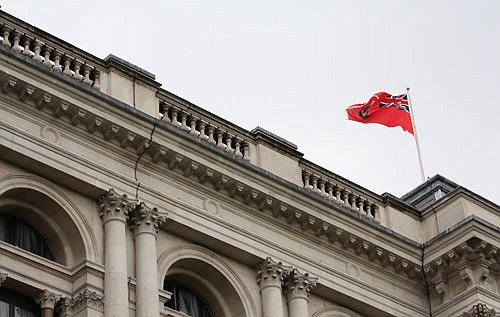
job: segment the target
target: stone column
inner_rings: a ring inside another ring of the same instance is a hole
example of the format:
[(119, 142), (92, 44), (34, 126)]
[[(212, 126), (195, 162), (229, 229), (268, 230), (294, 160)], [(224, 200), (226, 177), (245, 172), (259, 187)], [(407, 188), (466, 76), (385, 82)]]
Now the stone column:
[(41, 317), (53, 317), (54, 315), (54, 310), (55, 304), (59, 301), (60, 297), (60, 296), (53, 293), (51, 293), (47, 290), (44, 290), (35, 300), (41, 307)]
[(308, 273), (303, 274), (299, 273), (297, 269), (293, 269), (290, 273), (286, 278), (285, 283), (285, 290), (287, 298), (289, 317), (309, 317), (308, 302), (308, 297), (312, 289), (316, 284), (318, 278), (313, 278), (308, 275)]
[(135, 209), (136, 201), (129, 198), (125, 195), (120, 196), (111, 188), (108, 193), (100, 198), (100, 215), (103, 219), (104, 231), (105, 274), (104, 289), (104, 315), (107, 317), (121, 317), (129, 315), (128, 304), (127, 256), (126, 247), (126, 223), (129, 212)]
[(275, 262), (268, 256), (265, 261), (257, 264), (257, 283), (259, 284), (261, 296), (263, 317), (283, 317), (282, 288), (282, 283), (285, 276), (291, 268), (285, 266), (280, 262)]
[(137, 316), (152, 317), (159, 317), (159, 292), (157, 262), (156, 245), (156, 240), (160, 225), (166, 220), (166, 216), (159, 215), (157, 208), (148, 208), (145, 204), (141, 202), (132, 213), (130, 220), (131, 229), (133, 230), (135, 243), (135, 269), (137, 282), (136, 289), (136, 312)]

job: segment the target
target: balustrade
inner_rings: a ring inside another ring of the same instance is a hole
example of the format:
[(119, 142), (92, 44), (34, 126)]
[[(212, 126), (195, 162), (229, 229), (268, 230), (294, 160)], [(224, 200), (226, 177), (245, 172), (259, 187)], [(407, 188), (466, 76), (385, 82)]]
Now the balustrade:
[(47, 43), (43, 40), (28, 32), (24, 32), (17, 27), (4, 24), (0, 29), (1, 43), (5, 47), (10, 48), (13, 52), (24, 55), (32, 60), (56, 71), (62, 73), (94, 88), (100, 90), (100, 72), (93, 66), (82, 60), (75, 54), (64, 52), (60, 49), (56, 49), (56, 43)]
[(379, 206), (376, 203), (366, 198), (365, 198), (349, 189), (345, 188), (333, 181), (322, 176), (318, 175), (306, 170), (302, 170), (303, 188), (316, 194), (330, 201), (368, 218), (380, 224)]
[(217, 126), (185, 110), (163, 101), (161, 101), (160, 110), (162, 114), (162, 120), (216, 147), (228, 153), (233, 154), (237, 158), (249, 161), (250, 159), (250, 148), (248, 142), (239, 137), (233, 132)]

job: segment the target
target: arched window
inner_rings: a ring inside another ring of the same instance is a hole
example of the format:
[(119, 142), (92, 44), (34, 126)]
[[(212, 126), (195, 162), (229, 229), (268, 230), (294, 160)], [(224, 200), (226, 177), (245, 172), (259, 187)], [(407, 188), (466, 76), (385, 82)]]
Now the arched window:
[(192, 290), (185, 286), (172, 281), (165, 279), (163, 289), (171, 293), (172, 293), (171, 299), (165, 303), (165, 306), (172, 309), (186, 314), (192, 317), (213, 317), (205, 300), (200, 297)]
[(54, 256), (43, 236), (30, 225), (24, 221), (16, 217), (5, 214), (0, 214), (0, 240), (13, 245), (50, 260), (54, 262)]

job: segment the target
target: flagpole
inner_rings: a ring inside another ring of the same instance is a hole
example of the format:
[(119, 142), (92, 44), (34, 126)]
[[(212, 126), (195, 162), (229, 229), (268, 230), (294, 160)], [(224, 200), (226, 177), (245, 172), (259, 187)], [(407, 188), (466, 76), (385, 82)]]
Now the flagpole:
[(406, 88), (409, 103), (410, 113), (412, 124), (416, 146), (418, 157), (422, 181), (423, 183), (426, 181), (424, 171), (423, 163), (419, 144), (417, 132), (415, 119), (414, 117), (412, 105), (410, 95), (410, 87)]

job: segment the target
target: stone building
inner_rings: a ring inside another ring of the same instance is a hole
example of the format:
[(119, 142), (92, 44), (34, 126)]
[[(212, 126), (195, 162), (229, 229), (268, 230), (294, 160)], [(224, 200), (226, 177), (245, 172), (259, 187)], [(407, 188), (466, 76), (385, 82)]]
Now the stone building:
[(134, 316), (254, 317), (491, 316), (500, 311), (500, 227), (500, 206), (438, 175), (400, 198), (388, 194), (378, 195), (303, 158), (295, 145), (259, 127), (249, 132), (161, 88), (154, 75), (113, 55), (100, 59), (2, 11), (0, 24), (0, 316), (66, 316), (111, 317)]

